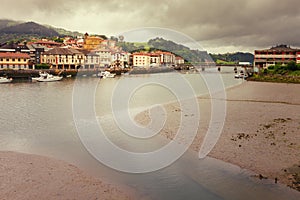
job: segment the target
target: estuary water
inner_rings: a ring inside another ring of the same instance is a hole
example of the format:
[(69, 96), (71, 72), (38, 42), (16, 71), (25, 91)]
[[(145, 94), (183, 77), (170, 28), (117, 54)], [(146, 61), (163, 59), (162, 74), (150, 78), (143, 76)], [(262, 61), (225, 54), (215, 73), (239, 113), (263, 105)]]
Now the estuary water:
[[(140, 75), (125, 75), (112, 79), (106, 79), (100, 80), (96, 78), (88, 77), (73, 79), (65, 79), (59, 82), (35, 83), (24, 81), (0, 85), (0, 122), (1, 126), (0, 133), (0, 151), (15, 151), (43, 155), (57, 158), (73, 164), (86, 171), (92, 175), (113, 183), (125, 184), (135, 189), (141, 199), (190, 199), (216, 199), (299, 199), (299, 194), (281, 185), (276, 185), (267, 180), (258, 180), (250, 176), (251, 172), (246, 171), (238, 167), (209, 157), (199, 160), (196, 152), (188, 151), (174, 163), (160, 170), (148, 173), (138, 174), (124, 173), (110, 168), (97, 161), (85, 148), (79, 138), (73, 117), (73, 100), (74, 84), (79, 82), (83, 88), (96, 84), (95, 97), (95, 113), (98, 120), (108, 137), (113, 139), (120, 146), (139, 151), (146, 151), (150, 149), (154, 149), (165, 142), (164, 138), (159, 137), (153, 140), (146, 145), (140, 145), (129, 137), (117, 137), (122, 131), (117, 127), (111, 114), (112, 106), (111, 99), (115, 92), (123, 92), (116, 89), (117, 84), (125, 80), (134, 82), (148, 80), (154, 84), (144, 85), (133, 92), (130, 99), (119, 99), (120, 103), (127, 100), (132, 116), (150, 106), (175, 101), (177, 97), (171, 89), (162, 86), (154, 81), (169, 79), (174, 83), (174, 87), (179, 87), (183, 83), (178, 81), (172, 73), (164, 74)], [(194, 91), (188, 98), (208, 93), (208, 89), (200, 75), (196, 73), (190, 74), (181, 74)], [(233, 68), (224, 68), (220, 74), (226, 87), (242, 84), (243, 80), (234, 79)], [(210, 74), (219, 73), (215, 68), (202, 73)]]

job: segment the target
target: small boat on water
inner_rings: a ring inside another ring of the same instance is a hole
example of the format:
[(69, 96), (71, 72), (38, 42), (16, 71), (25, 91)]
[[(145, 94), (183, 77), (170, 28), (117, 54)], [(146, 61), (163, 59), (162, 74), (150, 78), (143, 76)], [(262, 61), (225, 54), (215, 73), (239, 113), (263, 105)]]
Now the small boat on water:
[(113, 78), (117, 75), (115, 73), (111, 73), (107, 71), (103, 71), (103, 72), (98, 73), (98, 77), (106, 79), (104, 78)]
[(58, 81), (62, 80), (63, 77), (57, 76), (51, 75), (53, 74), (49, 74), (45, 77), (41, 77), (36, 81), (41, 82), (49, 82)]
[(64, 77), (59, 76), (55, 76), (46, 72), (41, 72), (39, 73), (40, 77), (34, 77), (33, 76), (32, 81), (44, 82), (48, 82), (59, 81)]
[(0, 77), (0, 83), (8, 83), (12, 82), (13, 79), (12, 78)]
[(39, 73), (39, 77), (31, 77), (32, 82), (33, 81), (37, 81), (41, 78), (45, 78), (48, 74), (49, 73), (40, 71)]

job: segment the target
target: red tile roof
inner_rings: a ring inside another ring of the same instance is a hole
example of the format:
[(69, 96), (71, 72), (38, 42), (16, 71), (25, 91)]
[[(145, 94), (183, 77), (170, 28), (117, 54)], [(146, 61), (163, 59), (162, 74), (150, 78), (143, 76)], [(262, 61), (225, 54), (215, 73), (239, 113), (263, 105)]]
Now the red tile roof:
[(19, 58), (30, 59), (30, 56), (28, 54), (24, 53), (18, 53), (6, 52), (4, 53), (0, 53), (0, 58)]

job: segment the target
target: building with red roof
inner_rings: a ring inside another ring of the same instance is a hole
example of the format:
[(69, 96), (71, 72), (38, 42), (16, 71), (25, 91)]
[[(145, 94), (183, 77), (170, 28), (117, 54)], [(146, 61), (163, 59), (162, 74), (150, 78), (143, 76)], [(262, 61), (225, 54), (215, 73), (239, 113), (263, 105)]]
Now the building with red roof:
[(294, 61), (298, 63), (300, 63), (300, 49), (296, 49), (289, 47), (291, 46), (283, 45), (279, 45), (269, 49), (259, 50), (255, 50), (254, 61), (254, 66), (256, 70), (263, 69), (261, 68), (266, 68), (271, 65), (280, 64), (286, 64), (292, 61)]

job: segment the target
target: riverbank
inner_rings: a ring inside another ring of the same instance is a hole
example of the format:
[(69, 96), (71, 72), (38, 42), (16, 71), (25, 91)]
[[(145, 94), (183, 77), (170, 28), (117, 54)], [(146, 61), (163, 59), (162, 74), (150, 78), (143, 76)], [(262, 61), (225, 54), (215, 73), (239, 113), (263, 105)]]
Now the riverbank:
[(279, 74), (275, 75), (258, 75), (250, 77), (246, 80), (250, 81), (265, 82), (283, 83), (291, 83), (300, 84), (300, 77), (299, 75), (295, 76), (289, 75), (282, 75)]
[[(300, 85), (296, 84), (287, 84), (256, 82), (245, 82), (244, 84), (231, 88), (227, 90), (227, 113), (222, 134), (216, 145), (209, 155), (209, 156), (240, 166), (241, 168), (250, 170), (257, 174), (257, 178), (265, 178), (272, 179), (274, 182), (281, 183), (300, 191), (300, 137), (299, 133), (300, 129), (300, 93), (299, 95)], [(193, 143), (190, 148), (195, 151), (199, 151), (204, 137), (209, 125), (210, 115), (210, 101), (208, 96), (198, 97), (201, 117), (198, 133)], [(178, 103), (164, 105), (168, 116), (164, 129), (160, 133), (171, 140), (173, 138), (179, 126), (181, 111)], [(138, 122), (145, 125), (149, 122), (148, 112), (143, 112), (136, 116)]]
[(21, 199), (25, 200), (44, 199), (82, 199), (125, 200), (134, 199), (133, 194), (121, 187), (106, 183), (103, 182), (90, 176), (74, 166), (65, 162), (41, 156), (25, 154), (13, 152), (0, 152), (0, 199)]

